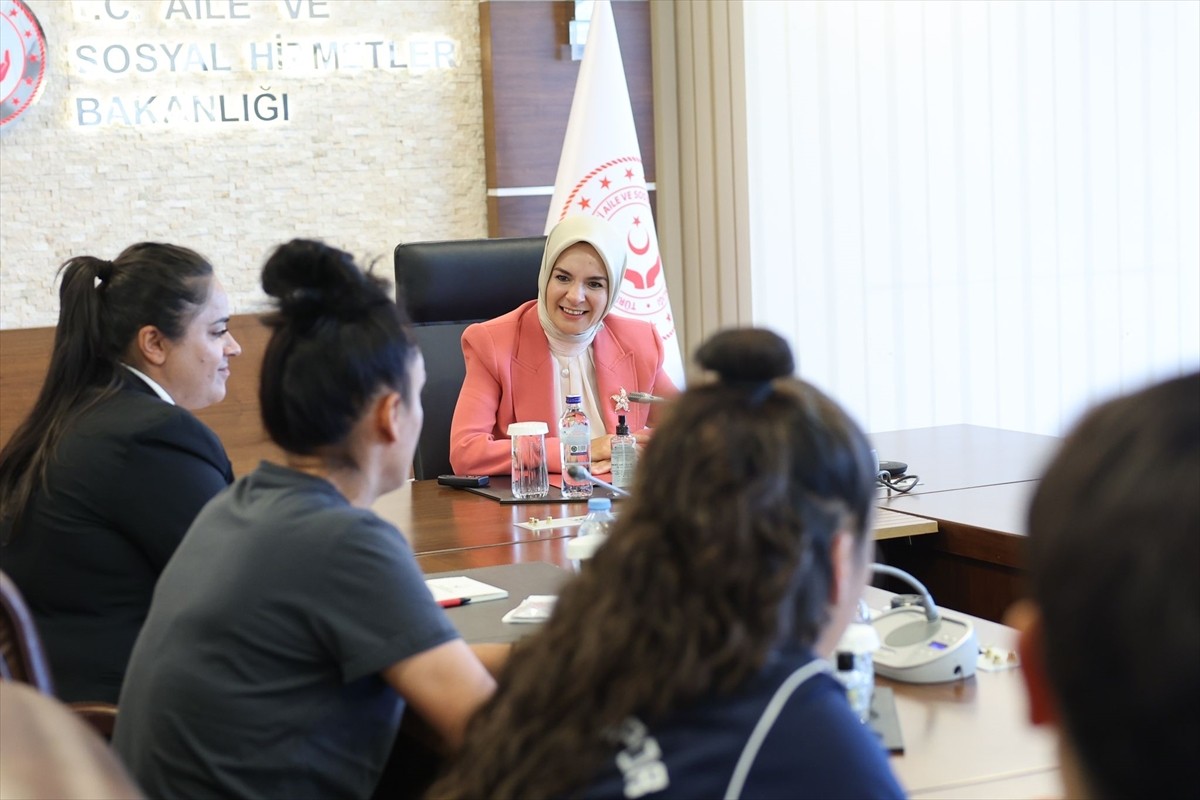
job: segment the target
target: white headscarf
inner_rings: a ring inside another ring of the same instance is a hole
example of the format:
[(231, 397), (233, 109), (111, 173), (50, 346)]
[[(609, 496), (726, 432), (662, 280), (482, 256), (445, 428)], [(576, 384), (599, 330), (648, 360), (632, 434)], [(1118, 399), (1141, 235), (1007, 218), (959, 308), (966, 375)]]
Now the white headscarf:
[[(550, 342), (552, 351), (565, 356), (578, 355), (588, 347), (615, 303), (625, 271), (627, 249), (625, 241), (617, 227), (597, 217), (580, 215), (572, 215), (559, 222), (549, 233), (543, 255), (538, 280), (538, 314), (540, 323)], [(588, 243), (595, 249), (608, 275), (608, 298), (603, 313), (595, 325), (580, 334), (564, 334), (552, 323), (546, 303), (546, 293), (554, 264), (566, 249), (580, 242)]]

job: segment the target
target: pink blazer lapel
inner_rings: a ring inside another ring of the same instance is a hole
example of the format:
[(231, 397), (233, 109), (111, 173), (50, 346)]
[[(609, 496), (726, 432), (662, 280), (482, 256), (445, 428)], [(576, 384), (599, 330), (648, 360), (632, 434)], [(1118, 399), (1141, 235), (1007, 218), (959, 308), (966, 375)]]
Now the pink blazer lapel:
[(511, 371), (514, 402), (515, 422), (542, 421), (547, 422), (553, 437), (558, 415), (558, 403), (553, 394), (553, 374), (554, 364), (545, 334), (538, 320), (536, 306), (521, 316), (519, 321)]
[[(593, 352), (601, 411), (605, 420), (605, 430), (610, 433), (615, 432), (617, 424), (617, 414), (613, 398), (623, 387), (628, 391), (636, 391), (636, 375), (633, 352), (623, 349), (613, 336), (603, 327), (593, 341)], [(627, 420), (633, 431), (636, 415), (631, 404), (631, 413), (627, 413)], [(644, 427), (644, 423), (636, 428)]]

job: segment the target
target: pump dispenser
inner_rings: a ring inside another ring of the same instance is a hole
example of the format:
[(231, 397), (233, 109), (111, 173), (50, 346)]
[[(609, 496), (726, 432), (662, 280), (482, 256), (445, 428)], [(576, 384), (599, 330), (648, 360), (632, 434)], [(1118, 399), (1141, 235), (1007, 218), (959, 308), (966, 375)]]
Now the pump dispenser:
[(618, 415), (618, 423), (615, 434), (611, 440), (611, 453), (613, 485), (622, 488), (627, 488), (633, 484), (637, 458), (636, 440), (629, 432), (625, 415)]

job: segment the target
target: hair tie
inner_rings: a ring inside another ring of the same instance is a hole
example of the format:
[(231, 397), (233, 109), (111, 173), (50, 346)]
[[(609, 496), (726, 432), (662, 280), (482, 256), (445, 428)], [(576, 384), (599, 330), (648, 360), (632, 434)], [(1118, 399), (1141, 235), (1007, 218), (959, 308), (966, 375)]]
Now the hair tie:
[(727, 386), (746, 391), (747, 395), (747, 406), (752, 407), (757, 407), (763, 404), (773, 391), (774, 387), (774, 379), (765, 379), (761, 380), (737, 380), (725, 381)]
[(289, 291), (286, 296), (286, 301), (290, 304), (295, 304), (299, 305), (318, 302), (321, 300), (321, 293), (314, 289), (306, 287), (301, 287)]
[(104, 259), (95, 259), (94, 280), (94, 288), (99, 289), (104, 288), (111, 278), (114, 270), (114, 265), (112, 261)]

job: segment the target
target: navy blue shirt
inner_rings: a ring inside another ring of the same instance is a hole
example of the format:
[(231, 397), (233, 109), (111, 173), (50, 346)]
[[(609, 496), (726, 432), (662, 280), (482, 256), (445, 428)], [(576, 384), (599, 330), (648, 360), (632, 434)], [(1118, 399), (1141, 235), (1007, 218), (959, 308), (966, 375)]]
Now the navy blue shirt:
[[(750, 737), (776, 693), (797, 670), (814, 661), (810, 652), (774, 652), (761, 672), (735, 693), (709, 698), (648, 727), (635, 720), (627, 721), (622, 733), (623, 744), (615, 744), (612, 759), (581, 795), (587, 798), (691, 798), (724, 796)], [(801, 683), (782, 703), (745, 775), (741, 798), (899, 798), (905, 795), (890, 769), (885, 752), (875, 735), (851, 713), (842, 685), (827, 672), (819, 672)]]

